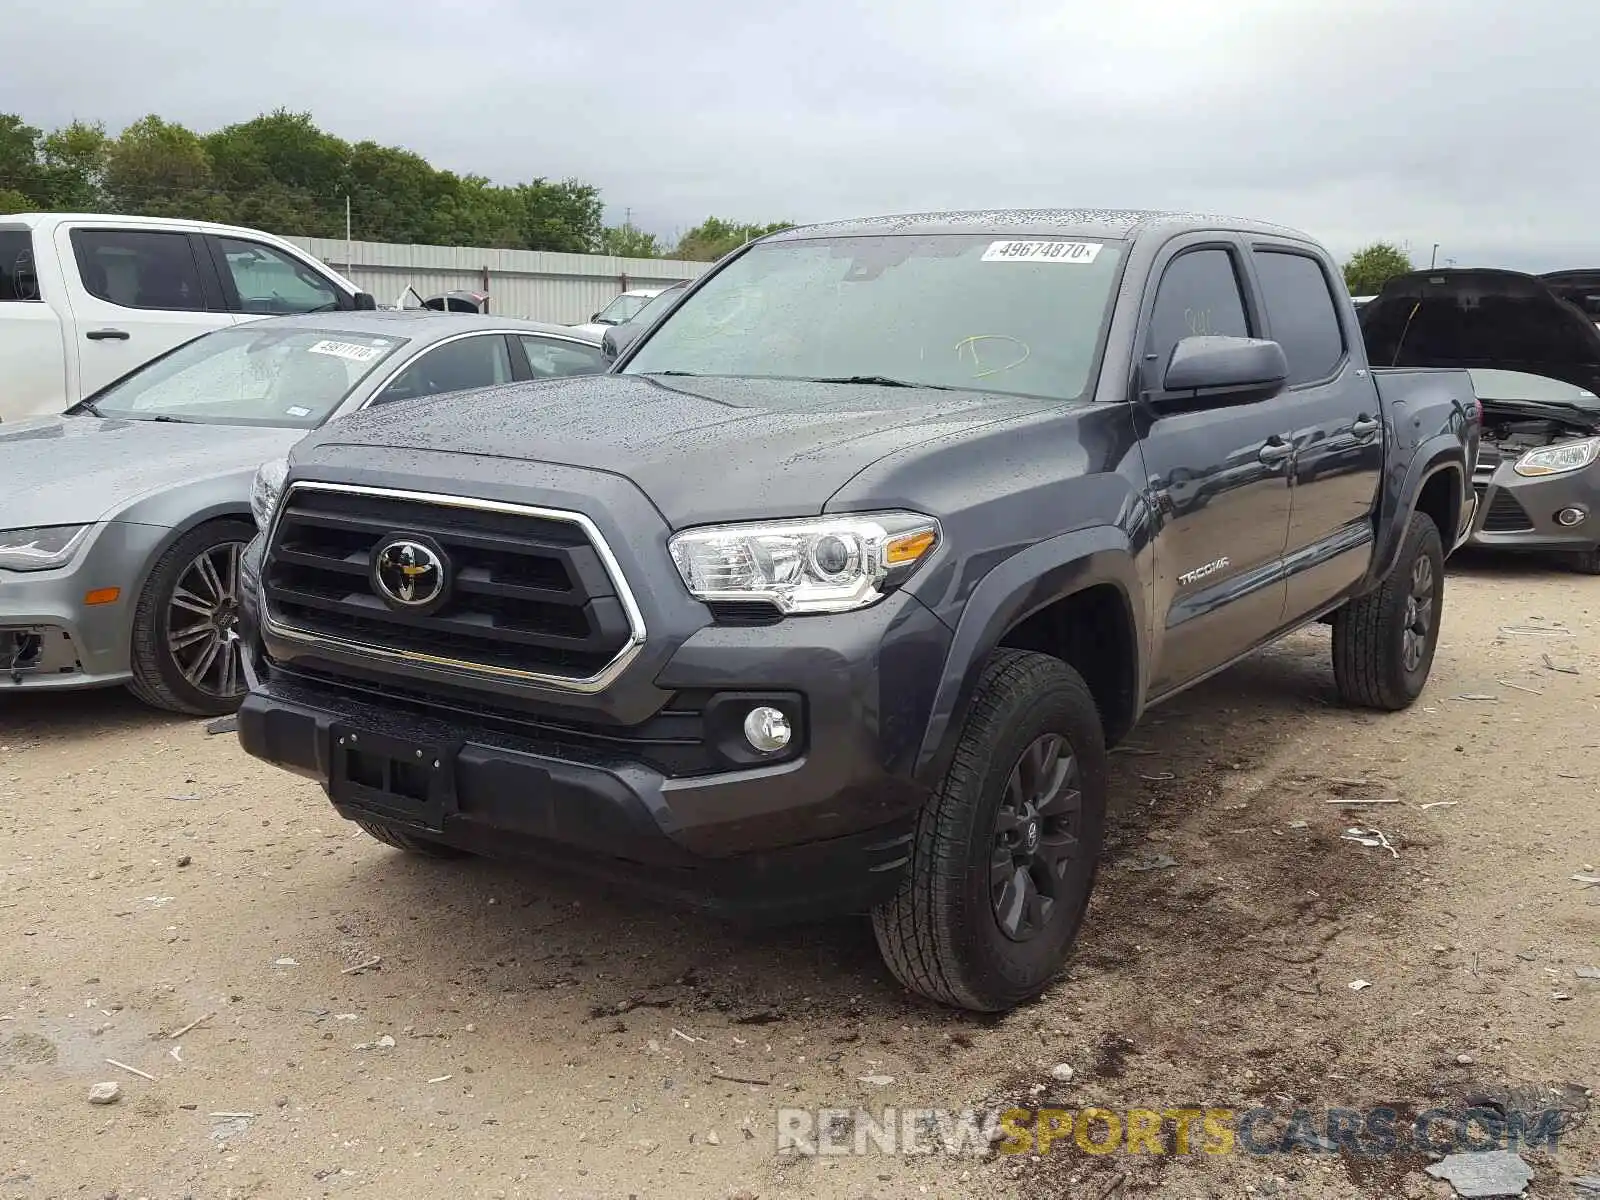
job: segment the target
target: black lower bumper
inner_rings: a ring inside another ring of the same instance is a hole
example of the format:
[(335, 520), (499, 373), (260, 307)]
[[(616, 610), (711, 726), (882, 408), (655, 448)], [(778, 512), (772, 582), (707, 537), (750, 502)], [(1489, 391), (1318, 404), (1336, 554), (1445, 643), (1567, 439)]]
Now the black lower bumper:
[[(614, 879), (672, 900), (737, 918), (767, 920), (809, 919), (864, 910), (892, 895), (907, 864), (912, 823), (921, 795), (912, 784), (881, 774), (840, 789), (819, 794), (805, 758), (776, 766), (672, 779), (623, 755), (583, 752), (569, 745), (330, 695), (278, 676), (251, 692), (239, 712), (239, 738), (248, 753), (320, 782), (342, 817), (376, 819), (482, 855), (545, 861)], [(772, 846), (767, 831), (803, 827), (817, 831), (816, 839)]]

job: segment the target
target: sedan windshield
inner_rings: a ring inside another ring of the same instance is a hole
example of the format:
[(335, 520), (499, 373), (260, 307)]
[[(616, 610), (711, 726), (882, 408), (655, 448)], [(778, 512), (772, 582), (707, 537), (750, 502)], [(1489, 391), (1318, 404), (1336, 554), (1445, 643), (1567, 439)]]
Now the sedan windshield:
[[(717, 272), (663, 320), (623, 371), (630, 374), (733, 376), (946, 388), (1070, 399), (1086, 392), (1114, 294), (1121, 243), (1057, 238), (1026, 240), (940, 234), (782, 240), (756, 246)], [(805, 392), (792, 392), (793, 402), (803, 404)]]
[(298, 325), (266, 327), (248, 324), (199, 337), (102, 391), (84, 406), (99, 416), (141, 420), (170, 420), (203, 423), (311, 428), (320, 425), (367, 375), (396, 351), (406, 339)]
[(675, 303), (683, 293), (688, 284), (678, 284), (668, 288), (648, 300), (625, 324), (639, 322), (642, 326), (659, 318), (660, 314)]
[(618, 296), (596, 315), (595, 322), (603, 324), (622, 324), (632, 319), (653, 297), (635, 294), (623, 294)]

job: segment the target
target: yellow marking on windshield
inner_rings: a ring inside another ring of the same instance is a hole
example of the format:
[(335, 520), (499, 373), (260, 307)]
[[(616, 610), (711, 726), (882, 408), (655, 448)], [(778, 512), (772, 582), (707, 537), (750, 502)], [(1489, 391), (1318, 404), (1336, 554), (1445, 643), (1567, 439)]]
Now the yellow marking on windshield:
[[(955, 352), (959, 362), (964, 350), (970, 352), (976, 372), (973, 379), (986, 378), (1015, 368), (1027, 360), (1031, 353), (1030, 347), (1020, 339), (1009, 335), (993, 334), (967, 336), (956, 344)], [(1020, 356), (1002, 365), (982, 370), (981, 358), (977, 344), (985, 341), (1003, 341), (1012, 343), (1021, 349)]]

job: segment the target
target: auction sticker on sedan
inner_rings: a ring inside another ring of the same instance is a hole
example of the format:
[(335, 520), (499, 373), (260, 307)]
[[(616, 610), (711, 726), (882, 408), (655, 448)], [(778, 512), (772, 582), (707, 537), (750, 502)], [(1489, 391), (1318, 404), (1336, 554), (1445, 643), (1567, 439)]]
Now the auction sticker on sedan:
[(1101, 244), (1060, 240), (1002, 240), (991, 243), (982, 257), (982, 261), (1025, 261), (1066, 262), (1084, 264), (1093, 263), (1101, 248)]
[(332, 340), (321, 340), (308, 347), (308, 352), (329, 355), (359, 362), (368, 362), (383, 352), (379, 345), (363, 345), (349, 342)]

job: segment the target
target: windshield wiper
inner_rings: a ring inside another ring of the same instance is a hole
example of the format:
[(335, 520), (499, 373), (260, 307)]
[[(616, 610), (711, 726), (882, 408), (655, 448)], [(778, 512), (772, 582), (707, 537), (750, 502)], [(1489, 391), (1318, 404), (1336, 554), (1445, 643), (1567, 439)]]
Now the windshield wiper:
[(850, 376), (806, 378), (801, 381), (832, 384), (866, 385), (937, 390), (959, 390), (949, 386), (908, 381), (882, 375), (854, 375)]
[(194, 421), (165, 414), (156, 414), (148, 417), (138, 417), (132, 419), (156, 423), (196, 423)]

